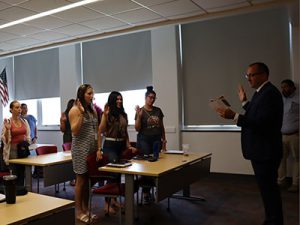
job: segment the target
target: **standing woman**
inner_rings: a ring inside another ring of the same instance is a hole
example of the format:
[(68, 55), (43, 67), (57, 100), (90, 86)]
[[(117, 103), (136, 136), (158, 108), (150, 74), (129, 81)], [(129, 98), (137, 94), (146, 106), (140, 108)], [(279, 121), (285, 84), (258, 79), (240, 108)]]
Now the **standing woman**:
[(153, 153), (154, 144), (158, 144), (159, 151), (161, 149), (166, 150), (166, 143), (165, 130), (164, 126), (163, 121), (164, 114), (160, 108), (153, 105), (156, 99), (156, 94), (152, 86), (148, 86), (145, 95), (145, 105), (141, 108), (138, 106), (136, 106), (135, 128), (138, 133), (137, 138), (137, 145), (143, 152), (143, 153), (148, 155)]
[(72, 141), (72, 133), (69, 118), (69, 112), (73, 106), (75, 101), (74, 99), (70, 99), (67, 104), (66, 110), (63, 112), (62, 112), (60, 120), (60, 129), (62, 133), (63, 131), (63, 143), (71, 143)]
[[(89, 221), (88, 210), (88, 200), (89, 196), (88, 181), (88, 172), (86, 159), (89, 154), (97, 150), (97, 131), (98, 121), (96, 112), (94, 109), (92, 99), (93, 101), (94, 93), (92, 86), (88, 84), (83, 84), (78, 88), (77, 93), (77, 97), (75, 102), (69, 113), (69, 116), (72, 133), (72, 153), (73, 169), (76, 175), (75, 196), (76, 218), (82, 222), (86, 223)], [(91, 219), (92, 221), (96, 219), (95, 215), (92, 215)]]
[[(118, 92), (114, 91), (109, 94), (108, 101), (104, 109), (99, 127), (99, 133), (98, 146), (101, 146), (102, 140), (101, 134), (105, 135), (105, 140), (103, 146), (103, 154), (107, 156), (109, 162), (114, 162), (118, 161), (121, 157), (122, 153), (126, 148), (131, 149), (133, 152), (137, 150), (130, 146), (127, 129), (128, 123), (127, 115), (124, 110), (123, 105), (123, 100), (122, 95)], [(107, 198), (104, 209), (105, 213), (115, 213), (115, 209), (119, 208), (119, 204), (115, 199), (111, 199), (113, 200)], [(101, 157), (102, 148), (99, 148), (97, 152), (97, 158)]]
[[(9, 119), (4, 119), (2, 133), (2, 140), (4, 145), (3, 150), (3, 158), (4, 162), (8, 165), (8, 159), (14, 159), (18, 158), (17, 147), (19, 143), (25, 142), (31, 143), (30, 130), (28, 123), (25, 119), (21, 118), (21, 107), (20, 103), (16, 100), (15, 100), (10, 103), (10, 111), (13, 116)], [(10, 167), (15, 175), (17, 175), (17, 186), (24, 186), (24, 170), (25, 170), (24, 166), (15, 165), (11, 165)]]
[[(159, 148), (155, 150), (161, 151), (161, 149), (165, 151), (166, 149), (166, 143), (165, 130), (163, 120), (164, 115), (159, 107), (153, 106), (156, 99), (156, 94), (152, 86), (148, 86), (145, 95), (145, 105), (141, 108), (138, 106), (136, 106), (135, 128), (138, 133), (137, 138), (137, 146), (143, 154), (148, 155), (154, 153), (154, 148)], [(150, 188), (145, 188), (144, 186), (143, 191), (145, 205), (150, 202)], [(152, 183), (152, 180), (147, 178), (143, 176), (144, 182)]]

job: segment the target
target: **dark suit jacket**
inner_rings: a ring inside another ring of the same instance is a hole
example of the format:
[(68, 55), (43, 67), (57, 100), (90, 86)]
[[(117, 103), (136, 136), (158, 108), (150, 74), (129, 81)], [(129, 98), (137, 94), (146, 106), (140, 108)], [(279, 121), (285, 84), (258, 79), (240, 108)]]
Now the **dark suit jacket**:
[(239, 115), (237, 125), (242, 128), (241, 139), (243, 155), (245, 159), (256, 160), (260, 161), (274, 159), (278, 159), (282, 157), (282, 139), (281, 130), (283, 114), (283, 103), (280, 91), (272, 84), (269, 82), (262, 87), (260, 91), (253, 96), (250, 102), (249, 102), (243, 107), (246, 111), (244, 115)]

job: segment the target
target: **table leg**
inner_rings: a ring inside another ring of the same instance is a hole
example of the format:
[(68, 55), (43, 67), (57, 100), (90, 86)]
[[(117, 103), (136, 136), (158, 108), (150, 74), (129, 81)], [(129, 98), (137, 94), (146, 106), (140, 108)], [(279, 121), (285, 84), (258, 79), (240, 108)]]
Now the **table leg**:
[(130, 174), (125, 174), (125, 225), (133, 225), (134, 223), (134, 176)]
[(182, 195), (177, 194), (173, 194), (171, 197), (171, 198), (182, 199), (194, 201), (206, 201), (206, 199), (202, 196), (191, 196), (190, 193), (190, 186), (186, 186), (188, 187), (183, 188), (182, 193)]
[(27, 190), (31, 192), (32, 190), (32, 166), (30, 165), (25, 165), (25, 185), (27, 189)]

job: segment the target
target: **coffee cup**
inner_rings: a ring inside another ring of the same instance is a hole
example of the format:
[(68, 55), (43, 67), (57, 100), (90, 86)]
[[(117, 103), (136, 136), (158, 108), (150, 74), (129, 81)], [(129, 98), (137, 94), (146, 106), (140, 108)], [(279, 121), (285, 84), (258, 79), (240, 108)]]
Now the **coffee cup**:
[(6, 175), (8, 176), (3, 176), (4, 186), (5, 186), (4, 191), (5, 191), (6, 201), (7, 204), (14, 204), (16, 201), (16, 184), (17, 176), (15, 175)]

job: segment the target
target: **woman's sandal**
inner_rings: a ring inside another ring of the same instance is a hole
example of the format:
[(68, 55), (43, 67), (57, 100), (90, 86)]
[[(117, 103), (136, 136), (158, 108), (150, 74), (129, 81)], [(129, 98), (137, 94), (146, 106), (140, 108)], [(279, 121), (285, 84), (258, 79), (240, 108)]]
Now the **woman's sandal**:
[(114, 202), (113, 203), (112, 201), (111, 206), (118, 209), (123, 208), (124, 208), (124, 205), (116, 201)]
[(90, 222), (91, 223), (95, 222), (98, 218), (95, 214), (91, 214), (91, 217), (89, 221), (89, 214), (81, 214), (78, 218), (77, 216), (77, 220), (83, 223), (85, 223), (85, 224)]
[(105, 216), (114, 215), (117, 213), (115, 209), (111, 206), (105, 206), (104, 209)]

